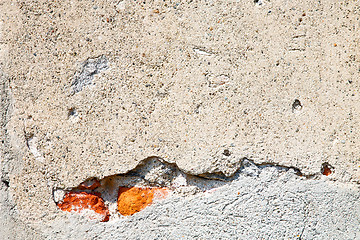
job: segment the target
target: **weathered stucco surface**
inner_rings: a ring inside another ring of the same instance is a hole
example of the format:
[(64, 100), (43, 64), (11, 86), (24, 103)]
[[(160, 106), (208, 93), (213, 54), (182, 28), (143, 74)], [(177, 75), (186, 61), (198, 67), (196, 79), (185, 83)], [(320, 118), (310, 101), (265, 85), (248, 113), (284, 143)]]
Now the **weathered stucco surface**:
[[(23, 235), (31, 239), (77, 238), (84, 230), (80, 222), (88, 221), (61, 212), (54, 201), (55, 189), (69, 190), (90, 178), (102, 179), (118, 174), (124, 174), (133, 169), (144, 159), (154, 156), (176, 165), (182, 173), (226, 181), (228, 185), (222, 191), (226, 195), (231, 191), (250, 191), (250, 205), (257, 204), (263, 193), (250, 190), (268, 178), (259, 177), (245, 182), (234, 177), (243, 167), (248, 158), (257, 168), (264, 164), (295, 170), (294, 180), (287, 183), (284, 192), (312, 201), (316, 199), (326, 202), (332, 211), (337, 211), (338, 219), (349, 219), (349, 228), (341, 230), (346, 235), (358, 237), (359, 228), (354, 225), (359, 219), (360, 145), (360, 20), (360, 2), (331, 0), (318, 1), (306, 0), (168, 1), (86, 0), (80, 1), (0, 0), (1, 156), (1, 224), (5, 236), (21, 240)], [(176, 197), (167, 198), (163, 204), (148, 207), (150, 212), (167, 208), (190, 217), (193, 207), (208, 206), (218, 208), (222, 198), (216, 194), (211, 197), (214, 202), (194, 204), (197, 199), (186, 201), (185, 210), (176, 204)], [(261, 235), (265, 227), (255, 225), (242, 232), (244, 237), (248, 234), (259, 237), (294, 238), (302, 232), (295, 230), (306, 224), (300, 219), (282, 226), (290, 231), (288, 235)], [(126, 220), (131, 222), (89, 223), (90, 231), (109, 234), (123, 224), (133, 232), (138, 226), (130, 215)], [(184, 221), (179, 220), (188, 233), (185, 238), (218, 238), (205, 230), (195, 235)], [(160, 226), (157, 215), (138, 212), (144, 219), (153, 218), (144, 232)], [(328, 239), (320, 226), (314, 225), (304, 239), (312, 239), (312, 234)], [(333, 221), (318, 208), (309, 218), (325, 221)], [(288, 209), (282, 209), (286, 215), (304, 208), (301, 202)], [(177, 240), (180, 236), (171, 226), (162, 228)], [(270, 227), (281, 223), (280, 217), (272, 214)], [(282, 189), (281, 184), (268, 181), (269, 189)], [(344, 208), (343, 212), (337, 210), (338, 206), (330, 196), (335, 196)], [(226, 212), (208, 215), (226, 218), (232, 215)], [(324, 166), (329, 167), (332, 173), (327, 176), (322, 175)], [(354, 207), (350, 219), (345, 206)], [(54, 222), (64, 229), (51, 231)], [(205, 217), (202, 221), (208, 219), (210, 226), (215, 227), (213, 219)], [(260, 215), (255, 211), (243, 221)], [(245, 203), (238, 201), (238, 211)], [(267, 211), (275, 204), (269, 201)], [(312, 189), (299, 189), (302, 184)], [(340, 223), (333, 222), (334, 229)], [(326, 194), (318, 199), (317, 194)], [(325, 185), (332, 191), (326, 192)]]

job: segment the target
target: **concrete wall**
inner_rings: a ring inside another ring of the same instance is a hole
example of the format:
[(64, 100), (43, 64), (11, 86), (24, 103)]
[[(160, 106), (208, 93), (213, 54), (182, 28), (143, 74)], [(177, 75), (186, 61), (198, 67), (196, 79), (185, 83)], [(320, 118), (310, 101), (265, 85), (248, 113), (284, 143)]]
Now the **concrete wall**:
[(129, 239), (262, 239), (359, 239), (360, 125), (360, 49), (360, 9), (357, 1), (264, 0), (212, 1), (124, 1), (101, 0), (65, 1), (25, 0), (20, 1), (1, 0), (0, 6), (1, 152), (1, 234), (10, 239), (108, 239), (115, 237)]

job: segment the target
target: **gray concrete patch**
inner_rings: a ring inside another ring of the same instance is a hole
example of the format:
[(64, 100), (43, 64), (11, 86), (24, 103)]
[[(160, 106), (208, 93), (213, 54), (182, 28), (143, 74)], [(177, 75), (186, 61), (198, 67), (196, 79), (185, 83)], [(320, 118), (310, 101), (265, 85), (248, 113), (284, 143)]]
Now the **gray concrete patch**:
[(308, 179), (297, 176), (293, 170), (269, 166), (258, 166), (249, 164), (240, 171), (235, 180), (221, 187), (192, 195), (184, 196), (173, 196), (155, 204), (132, 216), (125, 217), (106, 223), (93, 222), (69, 213), (66, 218), (49, 222), (47, 228), (41, 227), (47, 239), (51, 239), (55, 236), (59, 239), (171, 239), (360, 239), (360, 199), (359, 186), (352, 184), (345, 184), (329, 181), (324, 177), (318, 180)]
[(86, 86), (92, 84), (92, 80), (93, 80), (95, 75), (100, 73), (108, 68), (108, 61), (106, 57), (107, 56), (99, 56), (101, 57), (86, 60), (85, 62), (81, 64), (81, 68), (80, 71), (75, 74), (74, 79), (71, 85), (73, 89), (73, 93), (76, 93), (80, 91)]

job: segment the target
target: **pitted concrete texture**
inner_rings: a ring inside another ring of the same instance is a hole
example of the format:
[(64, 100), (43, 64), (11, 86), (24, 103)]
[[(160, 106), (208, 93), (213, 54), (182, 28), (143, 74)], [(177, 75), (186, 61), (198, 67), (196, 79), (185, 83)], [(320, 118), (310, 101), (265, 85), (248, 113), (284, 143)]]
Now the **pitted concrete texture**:
[[(44, 230), (43, 223), (66, 220), (56, 206), (53, 195), (54, 189), (70, 189), (91, 178), (101, 179), (133, 170), (142, 159), (155, 156), (176, 164), (183, 173), (210, 178), (228, 178), (237, 173), (244, 159), (251, 159), (256, 165), (269, 164), (293, 169), (312, 180), (297, 179), (291, 182), (295, 190), (297, 185), (318, 186), (303, 193), (313, 200), (324, 191), (321, 186), (329, 185), (331, 190), (344, 204), (339, 206), (324, 194), (320, 204), (329, 204), (331, 213), (338, 212), (336, 208), (352, 203), (352, 198), (343, 201), (343, 190), (355, 198), (357, 191), (342, 189), (360, 183), (360, 81), (360, 37), (359, 24), (360, 10), (358, 1), (310, 0), (156, 1), (105, 0), (61, 1), (33, 0), (0, 0), (1, 152), (1, 189), (4, 193), (1, 204), (6, 219), (14, 219), (14, 226), (19, 226), (19, 235), (35, 236)], [(314, 221), (326, 221), (328, 225), (354, 236), (356, 227), (345, 229), (316, 209)], [(331, 233), (317, 224), (314, 231), (308, 229), (302, 234), (326, 234)], [(246, 221), (261, 221), (258, 209), (252, 209)], [(208, 218), (226, 216), (221, 224), (231, 224), (229, 214), (217, 215), (210, 211)], [(301, 200), (291, 208), (282, 210), (286, 216), (302, 207)], [(283, 229), (287, 226), (278, 215), (270, 218)], [(260, 224), (242, 233), (265, 232)], [(336, 183), (322, 180), (325, 165), (332, 173), (326, 178)], [(261, 193), (256, 193), (251, 204), (260, 203)], [(297, 224), (285, 235), (299, 234)], [(184, 211), (189, 218), (195, 199)], [(347, 218), (346, 212), (333, 217), (342, 221)], [(174, 228), (168, 227), (169, 236), (178, 236)], [(150, 234), (154, 217), (144, 231)], [(286, 236), (273, 231), (272, 236)], [(110, 225), (96, 223), (99, 228)], [(140, 226), (133, 223), (129, 230)], [(75, 234), (72, 228), (65, 228)]]

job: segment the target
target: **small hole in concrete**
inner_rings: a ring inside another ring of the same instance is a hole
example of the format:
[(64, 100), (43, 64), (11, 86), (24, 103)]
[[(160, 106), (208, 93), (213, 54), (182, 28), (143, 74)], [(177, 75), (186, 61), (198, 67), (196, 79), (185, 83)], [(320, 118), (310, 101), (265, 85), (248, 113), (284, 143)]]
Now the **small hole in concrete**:
[(323, 175), (329, 176), (334, 170), (334, 169), (331, 165), (327, 163), (323, 163), (322, 165), (321, 172)]
[(228, 156), (232, 155), (231, 154), (231, 152), (227, 149), (225, 149), (223, 153), (223, 155)]
[(10, 187), (9, 181), (5, 180), (2, 180), (2, 181), (8, 189), (9, 185)]
[(301, 100), (295, 99), (292, 105), (292, 109), (293, 111), (297, 110), (301, 110), (303, 106), (302, 105), (300, 101)]
[(75, 108), (71, 108), (69, 109), (68, 110), (68, 117), (75, 116), (77, 115), (77, 112)]

